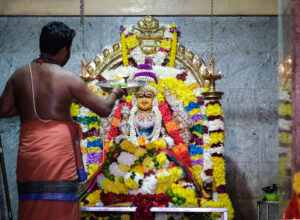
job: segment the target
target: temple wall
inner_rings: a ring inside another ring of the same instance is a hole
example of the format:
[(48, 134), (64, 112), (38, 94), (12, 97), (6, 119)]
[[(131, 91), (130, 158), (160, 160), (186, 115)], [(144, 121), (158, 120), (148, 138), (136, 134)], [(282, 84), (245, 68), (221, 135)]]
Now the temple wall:
[[(278, 102), (277, 89), (277, 17), (216, 17), (214, 26), (216, 71), (221, 71), (225, 76), (221, 81), (217, 82), (217, 90), (225, 93), (221, 101), (224, 111), (227, 136), (225, 143), (226, 179), (230, 197), (238, 219), (256, 219), (256, 202), (264, 197), (261, 187), (278, 182), (277, 168), (278, 162), (278, 123), (277, 108)], [(28, 63), (39, 55), (38, 44), (39, 33), (41, 29), (47, 22), (55, 20), (62, 21), (77, 31), (77, 35), (73, 43), (71, 59), (65, 67), (78, 73), (81, 71), (81, 58), (80, 23), (78, 17), (0, 17), (0, 70), (0, 94), (4, 90), (5, 83), (13, 72), (19, 67)], [(119, 41), (119, 25), (124, 24), (136, 24), (138, 17), (86, 17), (86, 45), (87, 61), (91, 60), (107, 46)], [(189, 48), (207, 63), (210, 55), (209, 41), (210, 17), (157, 17), (162, 23), (174, 23), (181, 28), (181, 37), (179, 42)], [(15, 173), (18, 143), (19, 125), (19, 118), (0, 119), (0, 132), (2, 139), (12, 205), (15, 219), (17, 214), (17, 202), (18, 198)], [(5, 200), (2, 181), (0, 181), (0, 219), (5, 219), (6, 212), (5, 208)]]

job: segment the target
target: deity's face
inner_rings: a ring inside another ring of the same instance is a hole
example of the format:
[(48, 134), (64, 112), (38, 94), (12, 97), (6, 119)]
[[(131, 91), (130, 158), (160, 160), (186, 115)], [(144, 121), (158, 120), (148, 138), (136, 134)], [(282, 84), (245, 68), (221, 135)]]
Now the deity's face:
[(137, 106), (140, 110), (145, 111), (147, 111), (151, 109), (152, 108), (152, 104), (154, 96), (154, 94), (150, 91), (141, 91), (143, 92), (138, 92), (136, 96), (137, 102)]

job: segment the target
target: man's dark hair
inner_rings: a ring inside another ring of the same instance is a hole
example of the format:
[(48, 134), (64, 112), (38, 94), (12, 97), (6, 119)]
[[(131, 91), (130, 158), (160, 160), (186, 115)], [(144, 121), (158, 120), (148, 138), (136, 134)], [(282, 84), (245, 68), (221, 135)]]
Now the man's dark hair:
[(40, 37), (40, 52), (43, 53), (47, 53), (51, 55), (56, 55), (59, 51), (61, 48), (65, 47), (70, 48), (73, 39), (76, 34), (74, 30), (69, 28), (68, 26), (61, 22), (51, 22), (47, 24), (47, 25), (43, 27)]

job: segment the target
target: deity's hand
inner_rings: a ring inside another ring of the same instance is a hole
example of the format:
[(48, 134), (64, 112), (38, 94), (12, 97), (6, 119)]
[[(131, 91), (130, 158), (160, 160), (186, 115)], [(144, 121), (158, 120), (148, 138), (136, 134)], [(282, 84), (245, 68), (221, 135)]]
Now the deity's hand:
[(170, 92), (167, 86), (165, 89), (166, 98), (165, 96), (165, 98), (167, 102), (173, 111), (173, 116), (175, 120), (176, 118), (178, 122), (178, 124), (180, 120), (185, 128), (184, 130), (190, 129), (193, 125), (193, 120), (192, 118), (185, 109), (183, 105), (183, 102), (177, 99), (175, 95), (170, 93)]
[(179, 101), (174, 94), (171, 94), (167, 86), (165, 89), (165, 94), (166, 94), (165, 98), (167, 102), (172, 109), (175, 110), (176, 108), (176, 111), (178, 107), (181, 106), (182, 106), (182, 101)]

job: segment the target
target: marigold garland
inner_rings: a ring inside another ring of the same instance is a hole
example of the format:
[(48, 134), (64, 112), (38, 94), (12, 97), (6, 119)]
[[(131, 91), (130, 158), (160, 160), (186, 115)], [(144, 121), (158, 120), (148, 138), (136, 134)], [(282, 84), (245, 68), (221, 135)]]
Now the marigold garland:
[(126, 45), (124, 32), (121, 32), (121, 48), (122, 52), (123, 66), (125, 66), (125, 67), (129, 65), (127, 51)]
[[(184, 82), (173, 77), (166, 77), (168, 78), (160, 79), (158, 83), (159, 84), (151, 83), (149, 84), (158, 90), (158, 99), (160, 99), (160, 93), (163, 97), (165, 94), (165, 88), (167, 87), (170, 91), (170, 93), (174, 94), (179, 101), (182, 101), (184, 106), (188, 106), (190, 102), (197, 102), (197, 99), (195, 95), (189, 88), (189, 87), (184, 84)], [(161, 103), (160, 100), (159, 103)]]
[(294, 176), (293, 181), (294, 179), (293, 184), (293, 188), (297, 194), (300, 194), (300, 172), (297, 172)]
[(137, 149), (137, 146), (133, 145), (133, 144), (126, 140), (124, 140), (120, 143), (121, 149), (122, 149), (130, 153), (133, 153), (134, 154)]
[(72, 103), (70, 111), (71, 111), (71, 116), (73, 117), (77, 117), (77, 116), (79, 113), (79, 107), (80, 109), (79, 104), (73, 103)]
[(278, 111), (279, 115), (286, 115), (291, 116), (292, 112), (292, 109), (291, 104), (288, 104), (280, 103), (278, 107)]
[(178, 32), (177, 34), (176, 26), (175, 24), (171, 24), (172, 29), (173, 27), (172, 40), (173, 38), (171, 49), (171, 53), (170, 58), (169, 67), (174, 67), (175, 65), (175, 61), (177, 49), (177, 38)]

